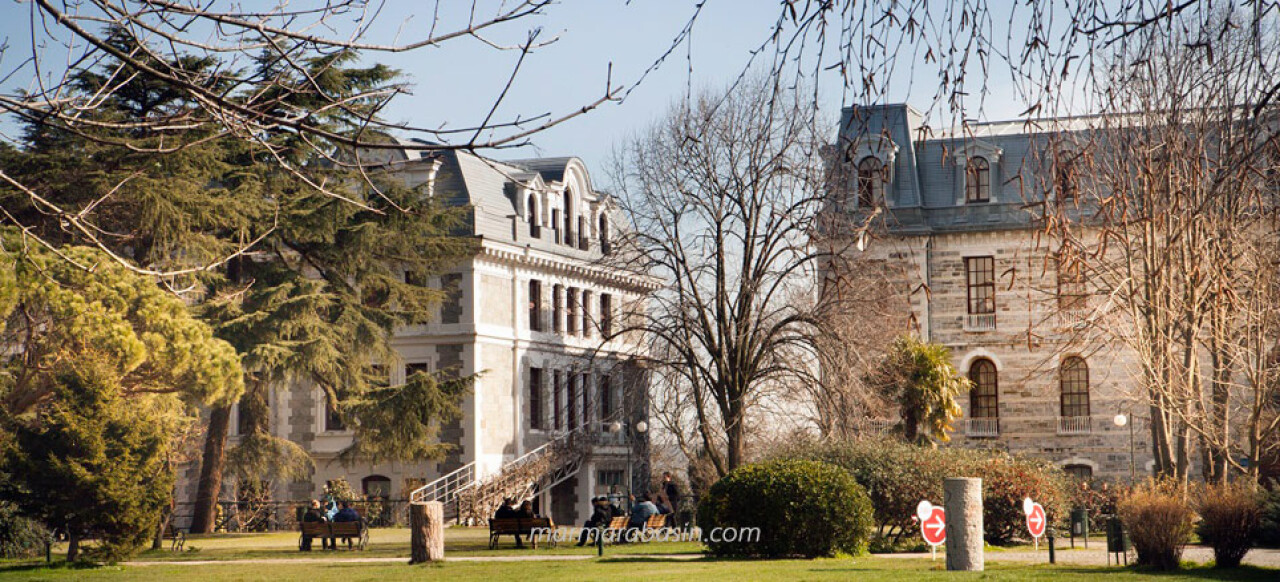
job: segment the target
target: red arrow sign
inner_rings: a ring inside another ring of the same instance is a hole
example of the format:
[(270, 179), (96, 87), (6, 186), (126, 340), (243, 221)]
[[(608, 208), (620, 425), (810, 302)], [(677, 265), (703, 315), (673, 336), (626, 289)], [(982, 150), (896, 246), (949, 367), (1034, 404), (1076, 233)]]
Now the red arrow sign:
[(1047, 521), (1043, 507), (1037, 503), (1033, 503), (1031, 509), (1026, 515), (1026, 524), (1031, 535), (1035, 538), (1039, 538), (1044, 534)]
[(921, 523), (921, 527), (922, 535), (925, 541), (932, 546), (938, 546), (944, 544), (946, 539), (945, 524), (945, 512), (943, 508), (939, 507), (933, 507), (932, 511), (927, 519)]

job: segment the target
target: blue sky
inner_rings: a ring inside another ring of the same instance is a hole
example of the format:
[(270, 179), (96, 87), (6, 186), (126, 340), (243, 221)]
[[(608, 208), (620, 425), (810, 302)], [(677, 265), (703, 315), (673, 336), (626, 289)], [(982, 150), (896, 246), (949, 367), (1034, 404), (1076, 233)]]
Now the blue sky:
[[(614, 83), (631, 87), (666, 49), (694, 12), (697, 0), (566, 0), (549, 8), (547, 15), (522, 20), (492, 31), (488, 38), (506, 45), (521, 41), (530, 27), (541, 26), (545, 38), (556, 36), (558, 41), (529, 55), (497, 118), (548, 113), (559, 116), (598, 98), (604, 91), (608, 68), (612, 62)], [(768, 37), (780, 12), (779, 0), (707, 0), (693, 31), (691, 44), (680, 48), (621, 103), (612, 103), (536, 136), (530, 149), (490, 153), (495, 158), (570, 155), (583, 157), (598, 179), (615, 143), (658, 119), (669, 105), (691, 86), (695, 89), (727, 85), (743, 71), (753, 51)], [(413, 94), (400, 97), (385, 113), (389, 120), (429, 126), (468, 126), (483, 118), (504, 84), (518, 54), (514, 51), (495, 51), (475, 39), (464, 38), (437, 47), (398, 54), (379, 54), (373, 57), (403, 71), (414, 83)], [(368, 40), (387, 43), (422, 38), (433, 22), (434, 1), (389, 0)], [(10, 47), (0, 60), (0, 69), (7, 73), (30, 53), (29, 4), (0, 0), (0, 32)], [(933, 69), (911, 71), (915, 55), (898, 55), (899, 76), (891, 85), (888, 101), (907, 101), (923, 109), (930, 104), (938, 77)], [(985, 109), (1001, 120), (1015, 115), (1023, 108), (1001, 87), (1001, 77), (993, 73)], [(464, 0), (441, 0), (438, 28), (447, 29), (464, 24), (471, 2)], [(819, 81), (822, 107), (833, 117), (842, 103), (840, 80), (833, 74)], [(10, 78), (3, 90), (30, 83), (30, 73)], [(493, 10), (496, 2), (481, 2), (483, 10)], [(0, 130), (11, 135), (12, 123), (4, 123)]]

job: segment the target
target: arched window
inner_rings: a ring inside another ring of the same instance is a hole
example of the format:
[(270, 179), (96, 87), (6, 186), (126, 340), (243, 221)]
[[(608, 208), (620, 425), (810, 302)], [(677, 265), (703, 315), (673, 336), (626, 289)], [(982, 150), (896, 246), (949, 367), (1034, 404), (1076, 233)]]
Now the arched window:
[(996, 367), (992, 361), (984, 358), (974, 361), (970, 367), (969, 378), (974, 385), (970, 393), (970, 403), (969, 418), (998, 418), (999, 414), (998, 403), (998, 383)]
[(366, 497), (371, 498), (389, 499), (391, 495), (391, 480), (387, 477), (379, 475), (371, 475), (362, 479), (362, 492)]
[(882, 162), (873, 156), (868, 156), (859, 161), (857, 172), (857, 181), (858, 203), (859, 207), (872, 207), (879, 201), (883, 199), (884, 187), (886, 179)]
[(601, 251), (605, 255), (611, 254), (611, 245), (608, 220), (606, 213), (602, 211), (599, 216), (598, 223), (598, 233)]
[(528, 198), (527, 206), (528, 220), (531, 238), (540, 238), (540, 218), (538, 215), (538, 209), (536, 196), (531, 194)]
[(1088, 417), (1090, 413), (1089, 390), (1089, 374), (1087, 365), (1083, 358), (1072, 356), (1063, 360), (1060, 370), (1061, 404), (1061, 417)]
[(1078, 187), (1078, 155), (1068, 152), (1060, 153), (1055, 161), (1054, 187), (1056, 191), (1057, 200), (1062, 201), (1075, 199)]
[(990, 164), (984, 157), (973, 157), (968, 159), (966, 167), (966, 178), (965, 182), (966, 192), (966, 203), (984, 203), (990, 201)]

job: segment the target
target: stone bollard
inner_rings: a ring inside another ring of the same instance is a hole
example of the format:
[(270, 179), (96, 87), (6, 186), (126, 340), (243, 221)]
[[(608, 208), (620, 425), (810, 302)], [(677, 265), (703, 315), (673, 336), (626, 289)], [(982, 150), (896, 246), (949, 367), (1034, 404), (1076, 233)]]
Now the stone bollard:
[(944, 483), (944, 504), (946, 515), (946, 570), (971, 571), (984, 571), (984, 538), (982, 483), (980, 478), (945, 478)]
[(444, 549), (443, 522), (443, 506), (440, 501), (411, 503), (409, 508), (411, 535), (411, 557), (410, 564), (439, 561), (443, 559)]

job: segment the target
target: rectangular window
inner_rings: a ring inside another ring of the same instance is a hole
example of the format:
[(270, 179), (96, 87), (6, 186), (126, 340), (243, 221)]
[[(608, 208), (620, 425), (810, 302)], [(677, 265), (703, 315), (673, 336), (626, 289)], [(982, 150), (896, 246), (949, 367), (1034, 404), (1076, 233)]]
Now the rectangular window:
[(599, 381), (600, 418), (604, 422), (608, 422), (611, 418), (613, 414), (613, 397), (611, 385), (611, 380), (609, 375), (601, 375)]
[(429, 364), (425, 363), (412, 363), (405, 366), (405, 377), (406, 383), (413, 374), (419, 372), (429, 372)]
[(600, 299), (600, 312), (599, 316), (601, 333), (605, 338), (609, 338), (612, 334), (612, 298), (610, 294), (601, 294)]
[(535, 368), (531, 367), (529, 377), (529, 424), (530, 428), (540, 430), (545, 428), (543, 422), (543, 370), (540, 368)]
[(575, 335), (578, 333), (578, 305), (579, 297), (577, 288), (569, 287), (567, 290), (566, 302), (567, 308), (566, 329), (568, 334)]
[(561, 380), (562, 376), (560, 371), (553, 371), (553, 408), (554, 426), (555, 430), (562, 430), (564, 426), (563, 419), (563, 413), (562, 384)]
[(578, 375), (574, 373), (567, 373), (567, 399), (568, 427), (571, 431), (579, 426), (577, 410), (578, 382)]
[(602, 469), (597, 472), (597, 486), (602, 488), (621, 487), (624, 479), (624, 470), (606, 470)]
[(590, 414), (591, 407), (590, 405), (589, 374), (583, 373), (580, 378), (580, 382), (582, 399), (582, 426), (589, 425), (591, 421)]
[(592, 337), (592, 329), (595, 325), (590, 313), (592, 301), (591, 291), (583, 290), (581, 299), (582, 322), (581, 327), (584, 337)]
[(530, 280), (529, 285), (529, 329), (533, 331), (542, 331), (542, 304), (541, 281), (537, 280)]
[(589, 250), (589, 242), (587, 234), (587, 228), (586, 217), (582, 216), (578, 216), (578, 249), (585, 251)]
[(559, 220), (560, 212), (557, 208), (552, 210), (551, 224), (553, 232), (553, 239), (556, 244), (562, 244), (562, 232), (559, 227)]
[(1088, 306), (1088, 296), (1082, 267), (1079, 260), (1069, 261), (1062, 257), (1058, 257), (1058, 300), (1060, 311), (1075, 312), (1086, 310)]
[(553, 288), (553, 315), (553, 330), (556, 334), (562, 332), (563, 308), (563, 299), (564, 291), (562, 285), (555, 285)]
[(333, 396), (327, 391), (325, 391), (325, 408), (326, 412), (325, 419), (325, 431), (342, 431), (346, 430), (345, 424)]
[(966, 272), (967, 284), (968, 312), (971, 315), (995, 313), (995, 288), (994, 261), (993, 257), (970, 257), (964, 259)]

